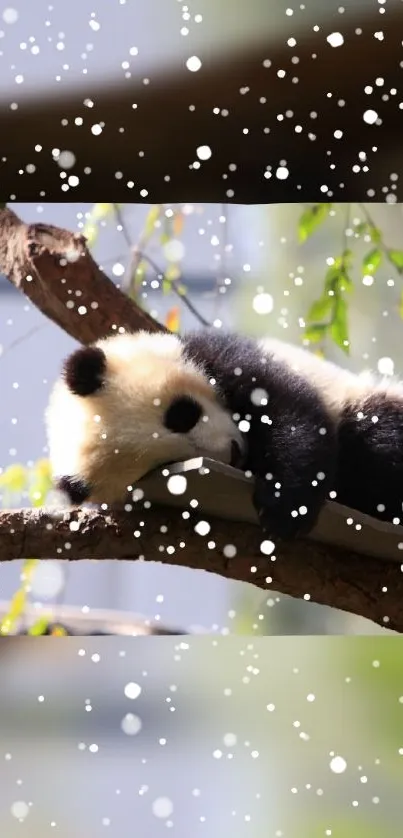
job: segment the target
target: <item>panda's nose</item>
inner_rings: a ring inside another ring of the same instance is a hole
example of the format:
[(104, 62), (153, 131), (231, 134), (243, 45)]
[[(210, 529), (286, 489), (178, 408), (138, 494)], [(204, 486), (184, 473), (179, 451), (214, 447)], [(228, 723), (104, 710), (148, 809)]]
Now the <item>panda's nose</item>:
[(232, 440), (231, 445), (231, 456), (230, 465), (235, 468), (240, 467), (242, 460), (242, 452), (240, 446), (236, 440)]

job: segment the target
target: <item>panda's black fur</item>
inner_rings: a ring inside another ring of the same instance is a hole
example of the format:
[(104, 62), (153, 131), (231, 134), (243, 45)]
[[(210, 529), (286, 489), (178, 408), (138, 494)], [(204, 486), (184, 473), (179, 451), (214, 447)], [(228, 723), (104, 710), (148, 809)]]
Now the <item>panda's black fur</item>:
[[(281, 362), (263, 355), (260, 346), (252, 339), (215, 330), (190, 334), (183, 339), (184, 353), (204, 368), (207, 376), (215, 380), (224, 397), (227, 408), (238, 420), (250, 422), (246, 434), (247, 452), (244, 468), (255, 476), (254, 499), (263, 527), (274, 536), (286, 538), (309, 531), (314, 524), (327, 495), (334, 485), (337, 445), (336, 430), (315, 388)], [(267, 404), (254, 404), (253, 393), (267, 392)]]
[[(190, 363), (208, 386), (211, 379), (224, 409), (239, 423), (247, 447), (241, 467), (254, 475), (254, 501), (263, 530), (275, 538), (289, 539), (310, 532), (328, 495), (345, 505), (378, 518), (398, 523), (403, 516), (403, 389), (401, 384), (361, 378), (315, 358), (309, 353), (277, 341), (260, 341), (215, 329), (206, 329), (180, 337), (170, 336), (176, 354), (175, 369), (178, 374)], [(93, 397), (108, 398), (109, 348), (117, 337), (74, 352), (64, 365), (64, 388), (83, 404)], [(172, 399), (159, 421), (165, 432), (176, 422), (178, 443), (197, 423), (200, 411), (197, 393), (193, 394), (191, 385), (186, 393), (172, 392)], [(73, 503), (79, 503), (91, 496), (91, 486), (84, 474), (57, 474), (58, 486), (68, 492)], [(119, 362), (131, 387), (129, 396), (120, 384), (121, 398), (133, 400), (133, 433), (135, 438), (138, 369), (122, 352)], [(160, 375), (165, 363), (163, 354), (156, 354), (155, 371)], [(238, 442), (230, 439), (232, 431), (228, 428), (228, 445), (239, 454)], [(118, 400), (114, 408), (113, 422), (118, 422), (120, 409)], [(51, 433), (56, 420), (49, 411), (48, 423)], [(150, 349), (160, 339), (148, 336)], [(144, 423), (149, 408), (142, 403)], [(137, 334), (125, 337), (133, 342), (139, 339)], [(151, 377), (154, 362), (148, 358)], [(123, 423), (130, 421), (122, 409)], [(267, 393), (267, 399), (255, 397)]]

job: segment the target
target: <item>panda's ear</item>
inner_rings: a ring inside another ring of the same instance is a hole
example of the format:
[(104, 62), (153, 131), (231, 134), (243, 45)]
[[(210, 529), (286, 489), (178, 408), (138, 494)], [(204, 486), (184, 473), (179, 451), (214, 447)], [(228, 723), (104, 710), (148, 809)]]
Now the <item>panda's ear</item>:
[(106, 366), (106, 356), (102, 349), (95, 347), (85, 347), (75, 351), (66, 359), (63, 369), (63, 377), (68, 387), (73, 394), (84, 397), (95, 393), (102, 388), (105, 382)]

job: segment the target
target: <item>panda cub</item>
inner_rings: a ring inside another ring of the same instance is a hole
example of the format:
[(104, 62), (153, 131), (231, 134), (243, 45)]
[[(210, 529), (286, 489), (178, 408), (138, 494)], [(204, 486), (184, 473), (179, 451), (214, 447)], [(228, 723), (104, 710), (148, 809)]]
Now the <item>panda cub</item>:
[(273, 339), (257, 340), (208, 328), (181, 337), (173, 334), (140, 332), (109, 337), (90, 347), (77, 349), (65, 361), (62, 373), (52, 392), (46, 415), (50, 461), (56, 487), (66, 493), (73, 505), (86, 501), (113, 505), (123, 502), (128, 488), (157, 466), (198, 456), (209, 457), (252, 473), (254, 479), (253, 500), (263, 530), (274, 539), (290, 539), (310, 532), (329, 493), (341, 503), (378, 518), (398, 523), (403, 514), (403, 384), (352, 374), (304, 350)]

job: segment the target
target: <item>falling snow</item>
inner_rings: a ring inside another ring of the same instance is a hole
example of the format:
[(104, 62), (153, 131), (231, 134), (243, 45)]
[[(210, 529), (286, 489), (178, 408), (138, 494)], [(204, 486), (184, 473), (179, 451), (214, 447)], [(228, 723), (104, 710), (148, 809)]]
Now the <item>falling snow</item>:
[(122, 720), (121, 725), (122, 730), (126, 735), (131, 736), (137, 735), (140, 731), (142, 727), (142, 721), (138, 716), (128, 712)]
[(207, 160), (212, 156), (212, 152), (210, 147), (206, 145), (202, 146), (200, 146), (196, 149), (196, 153), (199, 159), (203, 161)]
[(368, 109), (364, 112), (363, 117), (364, 121), (368, 124), (372, 125), (376, 122), (378, 118), (378, 114), (375, 110), (371, 109)]
[(196, 72), (201, 68), (202, 64), (202, 63), (199, 57), (195, 56), (191, 56), (191, 57), (187, 59), (186, 64), (187, 69), (192, 72)]
[(344, 42), (344, 38), (342, 34), (339, 32), (334, 32), (327, 36), (327, 42), (333, 47), (337, 47), (341, 46)]
[(127, 698), (132, 699), (137, 699), (140, 695), (142, 690), (139, 684), (133, 682), (129, 682), (124, 689), (124, 693)]
[(159, 797), (153, 801), (152, 806), (152, 810), (154, 815), (158, 818), (165, 819), (171, 816), (173, 812), (173, 802), (167, 797)]
[(272, 296), (268, 293), (262, 293), (257, 294), (253, 299), (252, 304), (254, 310), (257, 314), (262, 315), (268, 314), (272, 312), (274, 307), (274, 301)]
[(347, 768), (347, 764), (345, 759), (340, 756), (336, 756), (331, 759), (330, 764), (330, 768), (333, 773), (339, 774), (344, 773)]

